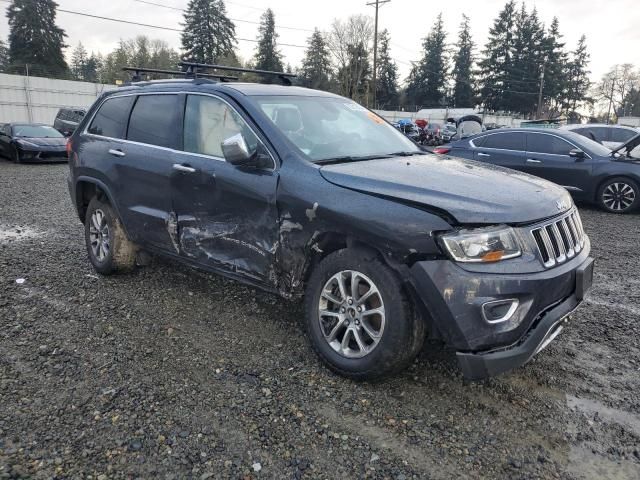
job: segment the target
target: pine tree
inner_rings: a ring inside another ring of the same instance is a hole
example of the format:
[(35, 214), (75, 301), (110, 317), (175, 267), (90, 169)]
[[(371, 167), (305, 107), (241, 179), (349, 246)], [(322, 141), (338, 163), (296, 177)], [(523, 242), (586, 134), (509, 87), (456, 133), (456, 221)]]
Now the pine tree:
[[(262, 14), (259, 30), (258, 44), (256, 53), (254, 59), (256, 69), (263, 70), (276, 71), (280, 72), (284, 70), (282, 59), (282, 54), (278, 51), (277, 44), (278, 35), (275, 30), (275, 16), (273, 11), (269, 8)], [(267, 83), (273, 81), (272, 77), (265, 77), (263, 80)]]
[(300, 75), (301, 84), (306, 87), (316, 89), (325, 90), (329, 90), (331, 86), (332, 69), (329, 51), (325, 39), (317, 28), (308, 40), (308, 46), (302, 64)]
[(561, 42), (562, 36), (559, 30), (559, 22), (556, 16), (554, 17), (545, 37), (543, 44), (543, 54), (546, 59), (544, 89), (543, 91), (544, 97), (548, 99), (550, 113), (553, 116), (559, 115), (565, 106), (566, 108), (566, 98), (568, 87), (568, 56), (564, 49), (566, 45)]
[(377, 86), (376, 97), (378, 105), (375, 107), (383, 109), (399, 105), (398, 82), (398, 68), (396, 64), (393, 60), (390, 53), (390, 37), (389, 33), (386, 29), (379, 33), (378, 44)]
[(511, 87), (509, 81), (512, 65), (512, 56), (514, 40), (515, 10), (515, 0), (510, 0), (499, 14), (490, 31), (489, 38), (483, 53), (483, 59), (479, 64), (481, 83), (481, 97), (483, 105), (487, 108), (494, 110), (505, 110), (508, 102), (507, 96)]
[(446, 34), (443, 23), (442, 14), (439, 14), (436, 21), (429, 34), (423, 41), (424, 54), (415, 71), (410, 75), (411, 79), (407, 91), (411, 102), (415, 104), (430, 107), (439, 106), (445, 97), (445, 90), (447, 78), (446, 39)]
[(86, 66), (88, 58), (88, 53), (80, 41), (77, 46), (74, 50), (72, 54), (71, 68), (71, 72), (74, 79), (79, 80), (85, 80)]
[(182, 34), (182, 42), (183, 58), (187, 61), (202, 63), (216, 64), (223, 57), (230, 55), (233, 51), (236, 40), (235, 25), (227, 16), (224, 0), (190, 0), (184, 16), (184, 30)]
[(372, 70), (369, 55), (369, 50), (362, 41), (348, 47), (348, 64), (343, 68), (347, 71), (339, 72), (339, 76), (345, 78), (349, 78), (350, 80), (346, 96), (362, 104), (368, 104), (370, 83), (372, 75)]
[(588, 66), (590, 59), (586, 44), (586, 37), (583, 35), (580, 39), (576, 49), (571, 55), (567, 70), (567, 91), (566, 95), (567, 113), (569, 116), (576, 117), (575, 113), (579, 104), (588, 99), (588, 93), (591, 87), (591, 82), (589, 79), (590, 72)]
[(100, 80), (99, 72), (101, 71), (102, 67), (103, 60), (101, 55), (93, 53), (88, 57), (84, 67), (83, 76), (84, 81), (91, 82), (99, 82)]
[(9, 54), (8, 49), (4, 41), (0, 39), (0, 73), (5, 72), (9, 65)]
[(474, 44), (471, 36), (469, 20), (469, 16), (463, 15), (463, 20), (460, 26), (459, 37), (457, 47), (457, 51), (454, 57), (454, 61), (453, 74), (454, 80), (453, 101), (454, 107), (458, 107), (469, 108), (475, 106), (475, 97), (473, 71), (473, 54)]
[(55, 24), (57, 3), (52, 0), (13, 0), (7, 11), (7, 16), (10, 30), (9, 39), (9, 56), (12, 70), (20, 71), (27, 65), (43, 74), (58, 76), (67, 76), (69, 69), (64, 57), (63, 50), (66, 46), (64, 42), (65, 32)]

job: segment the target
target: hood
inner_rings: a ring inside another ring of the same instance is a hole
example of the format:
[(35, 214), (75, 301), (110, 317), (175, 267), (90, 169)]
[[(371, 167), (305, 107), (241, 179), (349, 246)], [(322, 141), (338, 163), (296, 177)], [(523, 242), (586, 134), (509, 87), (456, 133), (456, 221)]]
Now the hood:
[(26, 137), (16, 137), (15, 140), (20, 143), (21, 142), (25, 142), (24, 146), (28, 148), (28, 147), (32, 146), (43, 147), (66, 147), (67, 139), (63, 137), (57, 138), (48, 138)]
[(573, 203), (569, 194), (564, 188), (536, 177), (520, 172), (467, 160), (430, 155), (410, 157), (400, 157), (322, 166), (320, 170), (323, 177), (333, 184), (358, 191), (414, 203), (439, 211), (445, 211), (461, 224), (477, 224), (524, 223), (554, 216), (572, 207)]
[(612, 151), (612, 155), (621, 152), (623, 149), (628, 154), (640, 145), (640, 132), (631, 138), (625, 143), (621, 144), (620, 146), (616, 148)]

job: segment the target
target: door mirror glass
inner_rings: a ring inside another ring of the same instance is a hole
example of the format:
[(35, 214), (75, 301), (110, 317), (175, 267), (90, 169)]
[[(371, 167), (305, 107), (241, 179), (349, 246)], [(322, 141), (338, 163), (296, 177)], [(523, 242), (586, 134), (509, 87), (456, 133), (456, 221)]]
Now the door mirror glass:
[(577, 160), (581, 160), (585, 158), (585, 152), (579, 149), (573, 149), (569, 152), (569, 156)]
[(224, 140), (221, 145), (222, 150), (225, 160), (233, 165), (241, 166), (242, 165), (246, 166), (252, 163), (253, 156), (249, 151), (247, 144), (242, 134), (238, 133)]

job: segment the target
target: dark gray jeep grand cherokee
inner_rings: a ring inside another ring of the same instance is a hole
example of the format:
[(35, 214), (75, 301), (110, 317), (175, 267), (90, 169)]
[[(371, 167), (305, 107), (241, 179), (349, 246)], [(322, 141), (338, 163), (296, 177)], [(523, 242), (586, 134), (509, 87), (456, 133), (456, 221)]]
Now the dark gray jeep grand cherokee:
[(150, 252), (251, 284), (287, 298), (304, 297), (306, 316), (304, 322), (313, 348), (332, 370), (355, 379), (369, 379), (393, 373), (407, 365), (421, 349), (425, 336), (441, 340), (455, 350), (465, 377), (478, 380), (525, 364), (556, 337), (591, 285), (593, 268), (589, 241), (571, 197), (562, 187), (526, 174), (465, 160), (443, 159), (421, 150), (388, 123), (351, 100), (323, 92), (288, 86), (216, 82), (199, 79), (136, 83), (102, 95), (69, 141), (70, 171), (69, 190), (85, 230), (89, 259), (99, 274), (130, 270)]

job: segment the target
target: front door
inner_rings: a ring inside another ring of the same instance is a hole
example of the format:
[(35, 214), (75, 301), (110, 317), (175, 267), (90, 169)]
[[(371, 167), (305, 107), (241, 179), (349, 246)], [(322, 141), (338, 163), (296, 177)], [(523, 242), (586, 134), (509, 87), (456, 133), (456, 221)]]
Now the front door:
[(180, 253), (192, 261), (213, 268), (236, 274), (260, 284), (275, 286), (276, 273), (274, 269), (275, 254), (279, 235), (278, 215), (276, 203), (277, 175), (274, 162), (273, 168), (263, 169), (237, 167), (226, 162), (220, 146), (224, 140), (241, 132), (250, 150), (268, 152), (246, 121), (230, 104), (218, 97), (194, 94), (186, 97), (184, 124), (184, 152), (175, 154), (172, 178), (172, 199), (177, 229), (177, 235)]

